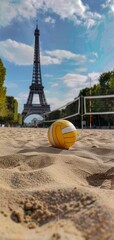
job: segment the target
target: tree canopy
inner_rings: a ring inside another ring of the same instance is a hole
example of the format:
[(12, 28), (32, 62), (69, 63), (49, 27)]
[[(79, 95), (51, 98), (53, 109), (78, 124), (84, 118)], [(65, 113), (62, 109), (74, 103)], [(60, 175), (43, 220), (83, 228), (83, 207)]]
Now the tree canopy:
[(1, 119), (7, 115), (7, 111), (6, 96), (6, 88), (4, 87), (4, 83), (6, 72), (6, 70), (1, 59), (0, 60), (0, 119)]
[(0, 58), (0, 123), (5, 123), (7, 125), (11, 124), (15, 125), (17, 124), (22, 125), (22, 118), (21, 114), (18, 114), (18, 103), (16, 99), (14, 97), (10, 96), (6, 96), (6, 87), (4, 87), (4, 83), (6, 74), (6, 69), (3, 64), (2, 60)]

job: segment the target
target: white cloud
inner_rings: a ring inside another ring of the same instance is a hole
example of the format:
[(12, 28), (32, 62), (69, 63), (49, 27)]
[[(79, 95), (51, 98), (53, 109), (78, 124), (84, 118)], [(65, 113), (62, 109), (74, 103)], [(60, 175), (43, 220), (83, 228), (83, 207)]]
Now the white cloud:
[(96, 62), (96, 59), (91, 59), (88, 61), (92, 63)]
[[(60, 91), (59, 94), (56, 90), (56, 95), (55, 97), (51, 96), (51, 99), (49, 94), (48, 92), (47, 97), (49, 104), (51, 104), (51, 110), (58, 108), (65, 105), (65, 104), (69, 103), (69, 102), (74, 100), (74, 98), (78, 97), (80, 90), (81, 90), (87, 87), (89, 88), (91, 83), (91, 87), (92, 86), (95, 84), (98, 84), (98, 80), (100, 73), (94, 72), (93, 72), (86, 75), (77, 74), (71, 73), (67, 74), (60, 79), (61, 80), (63, 81), (63, 84), (66, 89), (67, 86), (67, 89), (64, 94), (60, 95)], [(58, 97), (58, 98), (56, 97), (57, 95)], [(90, 81), (91, 79), (91, 82)]]
[(44, 22), (54, 24), (55, 23), (55, 19), (49, 16), (50, 17), (45, 18), (44, 21)]
[(67, 74), (63, 77), (61, 78), (64, 82), (65, 85), (70, 88), (74, 88), (75, 87), (79, 89), (86, 81), (87, 77), (86, 75), (77, 74), (73, 73), (69, 73)]
[[(8, 39), (4, 41), (0, 41), (0, 55), (8, 61), (17, 65), (29, 65), (33, 64), (33, 58), (34, 48), (31, 46), (27, 45), (23, 43), (17, 42), (13, 40), (9, 39)], [(78, 61), (78, 63), (83, 63), (86, 59), (87, 58), (83, 55), (73, 53), (69, 51), (61, 50), (54, 50), (52, 51), (47, 51), (43, 53), (41, 53), (41, 64), (44, 65), (56, 64), (60, 64), (65, 60), (69, 60)]]
[[(97, 72), (91, 72), (93, 73), (89, 73), (88, 76), (90, 79), (91, 77), (91, 84), (93, 85), (98, 83), (98, 80), (101, 73)], [(87, 81), (88, 83), (88, 80)]]
[(8, 39), (4, 41), (0, 41), (0, 53), (1, 57), (5, 58), (8, 61), (16, 64), (17, 65), (31, 65), (33, 62), (33, 47), (27, 45), (22, 43), (20, 43), (10, 39)]
[(93, 63), (96, 62), (96, 61), (98, 57), (98, 53), (96, 52), (91, 52), (90, 54), (92, 58), (89, 59), (89, 62)]
[(94, 72), (90, 73), (88, 75), (84, 75), (72, 73), (67, 74), (63, 77), (61, 79), (68, 88), (70, 88), (70, 92), (71, 90), (71, 89), (76, 92), (77, 90), (78, 92), (82, 89), (90, 86), (90, 78), (91, 80), (91, 85), (93, 85), (97, 83), (98, 83), (98, 79), (100, 75), (100, 73)]
[(74, 64), (83, 64), (86, 60), (86, 56), (84, 55), (74, 53), (66, 50), (61, 50), (57, 49), (55, 50), (49, 51), (45, 51), (45, 53), (43, 53), (48, 55), (46, 56), (47, 55), (43, 56), (42, 57), (42, 61), (44, 57), (45, 58), (48, 58), (47, 64), (49, 62), (49, 58), (53, 63), (54, 60), (55, 64), (59, 64), (66, 60), (70, 60), (70, 61), (72, 60)]
[(13, 4), (8, 0), (4, 1), (1, 1), (0, 4), (0, 26), (5, 26), (9, 25), (12, 20), (17, 16), (17, 12)]
[(59, 86), (59, 83), (54, 83), (50, 86), (54, 88), (55, 88)]
[(83, 73), (81, 72), (86, 72), (87, 70), (87, 68), (83, 68), (79, 67), (81, 68), (76, 68), (76, 72)]
[(84, 3), (80, 0), (61, 0), (56, 1), (54, 0), (47, 0), (49, 1), (45, 1), (45, 2), (47, 9), (50, 9), (57, 14), (63, 19), (67, 18), (73, 21), (74, 21), (75, 24), (83, 24), (87, 26), (88, 28), (91, 27), (96, 24), (97, 21), (101, 20), (101, 15), (95, 12), (91, 12), (88, 5), (84, 5)]
[(92, 28), (90, 27), (96, 26), (97, 23), (101, 22), (101, 21), (103, 17), (99, 14), (95, 12), (94, 13), (89, 11), (87, 11), (85, 15), (83, 20), (85, 20), (84, 25), (88, 27), (86, 28)]
[(56, 57), (61, 60), (61, 61), (65, 59), (68, 60), (72, 60), (77, 61), (81, 63), (85, 62), (86, 60), (86, 56), (84, 55), (76, 54), (66, 50), (62, 50), (56, 49), (57, 50), (50, 51), (46, 51), (47, 54), (51, 56)]
[[(50, 96), (47, 96), (47, 101), (50, 105), (51, 107), (51, 111), (62, 107), (63, 106), (68, 103), (69, 100), (66, 98), (62, 99), (59, 98), (61, 97), (55, 97), (57, 96), (53, 97), (53, 95), (50, 99)], [(66, 100), (67, 99), (67, 102)]]
[[(10, 39), (6, 39), (8, 40), (2, 41), (0, 43), (0, 53), (1, 57), (5, 58), (8, 61), (16, 64), (17, 65), (32, 65), (33, 63), (33, 56), (34, 48), (31, 46), (21, 43), (15, 41)], [(43, 65), (56, 64), (60, 64), (61, 62), (61, 60), (56, 58), (41, 54), (41, 62)]]
[[(101, 15), (95, 12), (91, 12), (89, 6), (84, 4), (81, 0), (54, 0), (26, 0), (28, 1), (23, 0), (19, 1), (15, 1), (5, 0), (0, 3), (0, 26), (6, 26), (11, 23), (11, 21), (15, 18), (19, 20), (26, 18), (26, 19), (35, 18), (39, 9), (41, 9), (48, 12), (53, 12), (60, 16), (61, 20), (66, 18), (72, 21), (76, 24), (82, 24), (87, 26), (88, 28), (94, 26), (97, 22), (101, 21)], [(51, 19), (49, 20), (48, 18), (48, 21), (52, 21)]]
[(113, 12), (114, 14), (114, 0), (105, 0), (107, 1), (103, 4), (102, 5), (103, 8), (109, 8), (111, 12)]
[(42, 55), (41, 53), (41, 64), (44, 65), (57, 64), (61, 64), (61, 60), (57, 58), (51, 57), (46, 55)]
[(96, 52), (91, 52), (91, 55), (96, 56), (94, 57), (98, 58), (98, 53)]

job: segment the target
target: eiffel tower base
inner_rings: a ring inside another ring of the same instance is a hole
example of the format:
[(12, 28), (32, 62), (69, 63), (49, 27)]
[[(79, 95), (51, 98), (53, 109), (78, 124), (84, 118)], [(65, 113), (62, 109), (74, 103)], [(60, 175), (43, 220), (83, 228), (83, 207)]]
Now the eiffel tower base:
[(24, 109), (22, 113), (22, 115), (23, 121), (29, 116), (33, 114), (37, 114), (41, 116), (43, 116), (44, 113), (49, 112), (50, 112), (50, 105), (46, 104), (47, 105), (33, 104), (24, 104)]

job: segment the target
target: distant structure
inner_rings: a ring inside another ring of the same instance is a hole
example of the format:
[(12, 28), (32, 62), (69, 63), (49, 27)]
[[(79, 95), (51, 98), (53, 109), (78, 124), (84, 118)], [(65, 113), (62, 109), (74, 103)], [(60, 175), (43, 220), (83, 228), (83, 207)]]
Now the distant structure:
[(33, 118), (31, 122), (31, 126), (35, 127), (39, 126), (38, 125), (39, 120), (37, 118)]
[[(50, 111), (50, 105), (47, 104), (44, 92), (44, 88), (42, 84), (41, 70), (40, 61), (40, 56), (39, 39), (40, 33), (38, 27), (38, 23), (34, 32), (35, 39), (34, 52), (33, 75), (32, 76), (32, 83), (29, 88), (30, 88), (28, 99), (26, 104), (24, 104), (24, 108), (22, 114), (23, 120), (30, 115), (34, 114), (38, 114), (42, 116), (43, 114)], [(33, 98), (34, 94), (38, 94), (39, 96), (39, 103), (37, 104), (33, 104)]]

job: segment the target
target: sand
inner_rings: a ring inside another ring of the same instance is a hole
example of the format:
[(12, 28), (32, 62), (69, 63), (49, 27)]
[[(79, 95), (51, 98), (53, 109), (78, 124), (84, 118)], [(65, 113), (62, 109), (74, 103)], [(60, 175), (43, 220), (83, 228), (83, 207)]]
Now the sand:
[(78, 130), (78, 138), (75, 144), (68, 150), (53, 148), (49, 143), (47, 137), (48, 128), (0, 128), (0, 224), (0, 240), (49, 240), (56, 240), (60, 239), (69, 240), (114, 240), (114, 130)]

